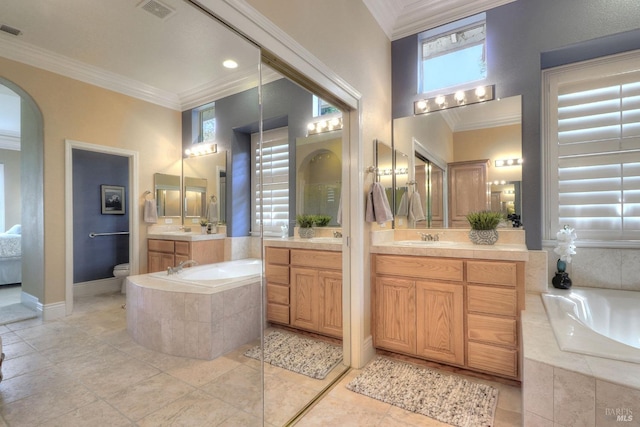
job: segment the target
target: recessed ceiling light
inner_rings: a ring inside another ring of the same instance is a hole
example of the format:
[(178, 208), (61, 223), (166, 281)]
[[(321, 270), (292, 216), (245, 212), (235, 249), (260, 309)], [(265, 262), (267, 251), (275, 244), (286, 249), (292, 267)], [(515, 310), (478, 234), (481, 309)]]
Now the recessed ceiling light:
[(223, 66), (227, 68), (233, 69), (238, 67), (238, 65), (236, 61), (229, 59), (228, 59), (223, 62)]

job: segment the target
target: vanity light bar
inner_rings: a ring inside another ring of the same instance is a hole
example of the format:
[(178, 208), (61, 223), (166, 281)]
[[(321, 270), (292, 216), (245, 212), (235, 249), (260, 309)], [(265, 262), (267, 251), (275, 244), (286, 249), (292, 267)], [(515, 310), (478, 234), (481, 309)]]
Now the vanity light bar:
[(513, 159), (500, 159), (495, 161), (495, 166), (498, 167), (521, 166), (523, 162), (523, 158), (517, 158)]
[(315, 122), (309, 123), (307, 127), (308, 132), (307, 135), (319, 134), (336, 130), (341, 130), (343, 127), (343, 122), (342, 117), (334, 117), (332, 118), (322, 119)]
[(438, 95), (434, 97), (420, 100), (414, 102), (414, 114), (418, 115), (440, 110), (489, 101), (494, 99), (494, 86), (491, 85), (477, 87), (473, 89), (457, 91), (457, 92), (445, 95)]
[(217, 153), (217, 144), (195, 144), (190, 148), (185, 150), (185, 155), (192, 157), (196, 156), (200, 156), (210, 154)]

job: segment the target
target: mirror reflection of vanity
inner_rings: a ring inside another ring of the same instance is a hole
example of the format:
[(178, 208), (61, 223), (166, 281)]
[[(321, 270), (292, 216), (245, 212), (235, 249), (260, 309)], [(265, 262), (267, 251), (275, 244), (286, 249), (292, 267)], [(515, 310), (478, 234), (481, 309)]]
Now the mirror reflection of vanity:
[(155, 195), (157, 206), (157, 211), (158, 217), (175, 217), (180, 218), (182, 213), (181, 210), (181, 180), (180, 176), (160, 173), (155, 173), (154, 178)]
[[(516, 160), (522, 158), (521, 95), (508, 98), (423, 114), (394, 120), (394, 154), (397, 159), (412, 153), (409, 158), (409, 185), (406, 189), (399, 185), (405, 182), (405, 176), (397, 176), (394, 198), (397, 208), (404, 192), (419, 192), (426, 220), (413, 223), (398, 215), (394, 226), (398, 228), (419, 228), (468, 227), (467, 221), (460, 221), (461, 212), (457, 212), (457, 219), (452, 217), (457, 197), (467, 197), (456, 193), (456, 186), (469, 187), (456, 181), (455, 165), (475, 162), (486, 163), (485, 183), (481, 183), (482, 205), (487, 209), (499, 211), (504, 213), (521, 215), (522, 190), (521, 185), (522, 168), (520, 163), (507, 164), (507, 160)], [(505, 164), (499, 165), (503, 159)]]
[(216, 153), (200, 156), (184, 158), (183, 163), (184, 200), (183, 221), (184, 226), (199, 223), (201, 219), (206, 219), (213, 224), (224, 223), (225, 219), (226, 152), (221, 151)]
[(327, 215), (331, 217), (328, 227), (338, 226), (338, 213), (341, 195), (342, 167), (342, 131), (334, 131), (325, 133), (296, 138), (296, 157), (297, 161), (296, 176), (296, 214)]

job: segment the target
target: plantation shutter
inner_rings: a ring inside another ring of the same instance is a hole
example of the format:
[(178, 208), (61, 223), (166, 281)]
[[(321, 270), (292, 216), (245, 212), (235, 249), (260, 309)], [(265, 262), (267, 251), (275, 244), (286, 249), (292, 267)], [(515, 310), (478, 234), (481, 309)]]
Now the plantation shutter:
[(550, 135), (555, 137), (551, 151), (555, 153), (556, 166), (550, 170), (557, 173), (557, 212), (552, 217), (552, 228), (557, 230), (566, 224), (576, 229), (580, 239), (607, 241), (640, 239), (640, 72), (636, 60), (630, 62), (626, 68), (621, 68), (619, 63), (601, 66), (590, 72), (582, 65), (573, 77), (570, 69), (562, 77), (551, 79), (551, 107), (555, 103), (556, 110), (552, 116)]
[[(262, 157), (258, 148), (258, 134), (252, 136), (252, 143), (255, 160), (255, 166), (253, 180), (255, 195), (252, 205), (254, 223), (253, 232), (258, 231), (261, 221), (263, 226), (263, 230), (266, 234), (273, 233), (280, 235), (281, 226), (289, 223), (289, 144), (287, 127), (270, 131), (263, 132)], [(260, 174), (262, 174), (262, 185), (260, 185)]]

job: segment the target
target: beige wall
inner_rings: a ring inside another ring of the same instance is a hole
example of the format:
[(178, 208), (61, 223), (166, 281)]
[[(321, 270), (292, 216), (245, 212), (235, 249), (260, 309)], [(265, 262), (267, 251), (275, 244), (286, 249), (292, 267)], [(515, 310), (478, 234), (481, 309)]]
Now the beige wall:
[[(65, 167), (65, 139), (132, 150), (139, 153), (139, 189), (130, 189), (134, 199), (141, 206), (143, 202), (142, 192), (153, 189), (153, 174), (157, 172), (181, 174), (181, 112), (171, 110), (23, 64), (0, 58), (0, 67), (4, 77), (22, 88), (34, 99), (42, 112), (44, 120), (44, 198), (45, 226), (45, 292), (43, 304), (65, 301), (65, 191), (64, 187)], [(141, 271), (146, 271), (146, 228), (141, 224), (139, 257)]]
[(21, 160), (20, 151), (0, 149), (0, 163), (4, 164), (4, 171), (5, 179), (4, 183), (5, 189), (5, 229), (0, 231), (1, 232), (5, 231), (15, 224), (21, 223), (21, 211), (20, 164)]
[[(250, 4), (304, 47), (362, 95), (361, 103), (363, 160), (366, 166), (374, 165), (374, 138), (391, 144), (391, 43), (370, 13), (362, 1), (344, 0), (247, 0)], [(364, 282), (365, 291), (362, 318), (364, 322), (363, 331), (366, 337), (370, 332), (369, 253), (365, 251)], [(365, 174), (364, 192), (369, 190), (374, 178), (373, 174)], [(366, 224), (364, 248), (368, 248), (370, 225)]]
[(462, 161), (484, 159), (490, 159), (489, 180), (521, 181), (522, 171), (522, 166), (503, 167), (499, 168), (495, 167), (495, 159), (522, 158), (521, 144), (522, 140), (521, 124), (512, 125), (458, 132), (453, 133), (454, 161)]

